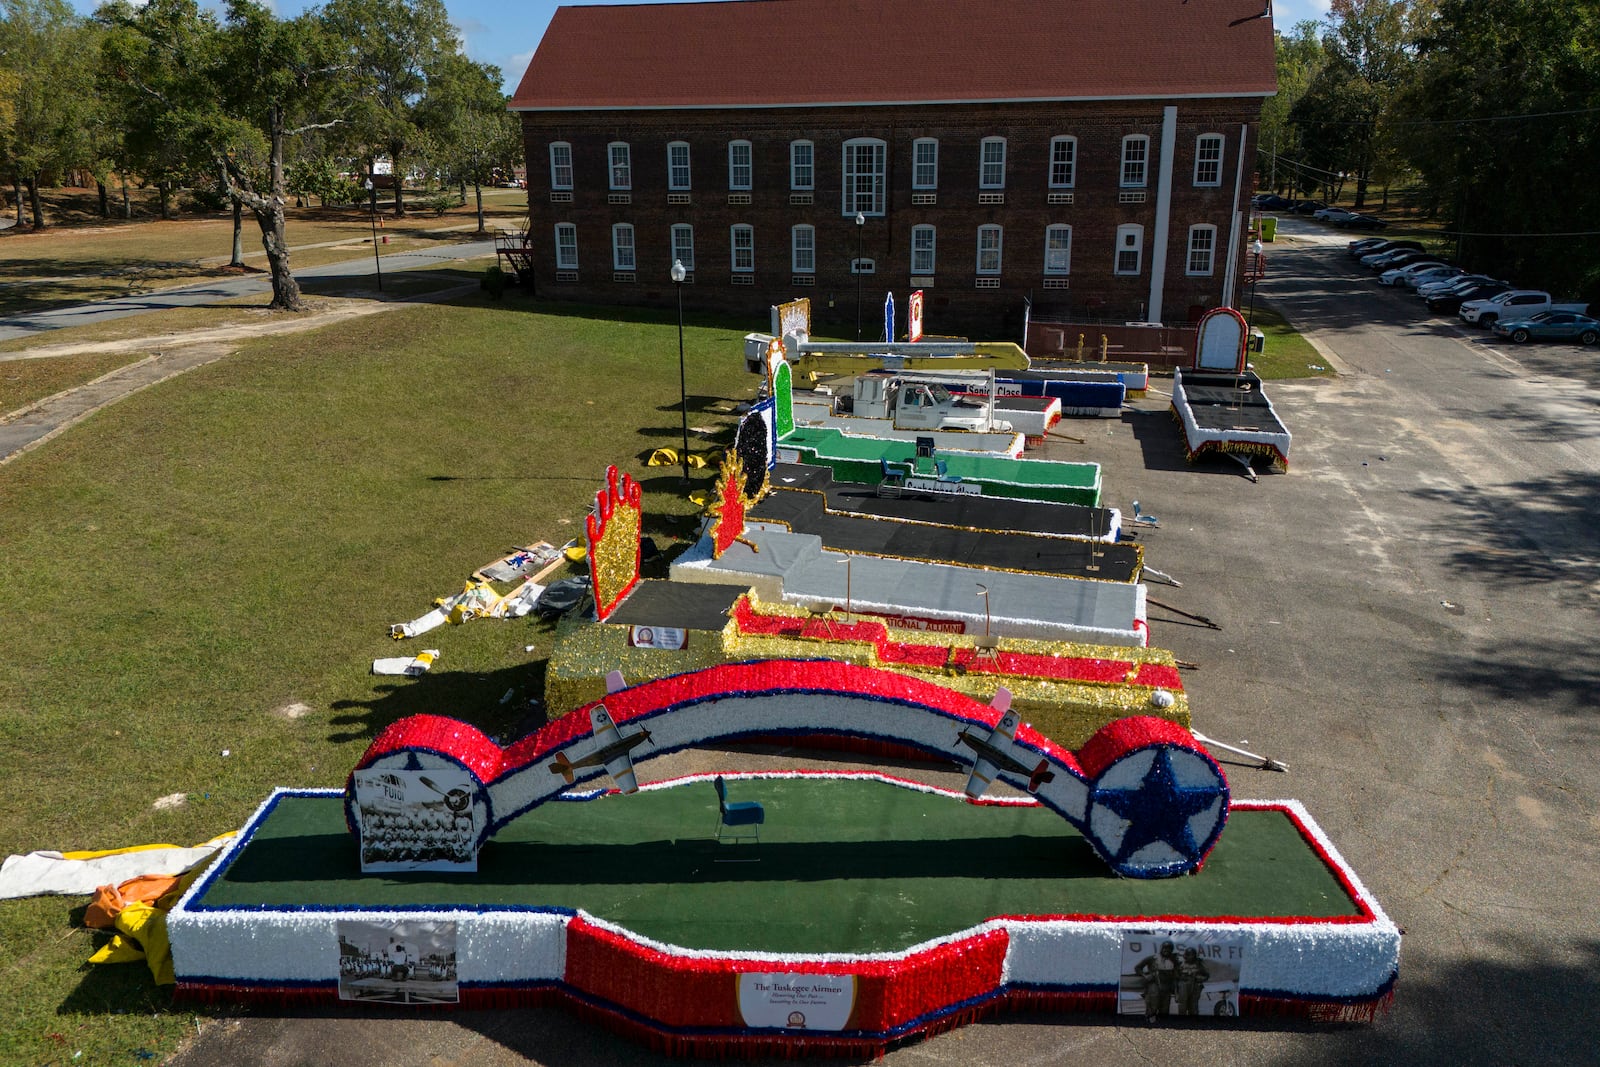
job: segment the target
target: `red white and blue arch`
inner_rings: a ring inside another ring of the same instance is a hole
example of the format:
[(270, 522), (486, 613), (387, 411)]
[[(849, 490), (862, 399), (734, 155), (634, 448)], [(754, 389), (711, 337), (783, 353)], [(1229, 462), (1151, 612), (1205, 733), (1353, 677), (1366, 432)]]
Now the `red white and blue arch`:
[[(463, 768), (477, 784), (478, 846), (516, 818), (583, 781), (673, 751), (751, 737), (826, 735), (875, 743), (893, 742), (975, 767), (995, 750), (969, 738), (998, 738), (1005, 710), (931, 682), (883, 670), (828, 660), (766, 660), (718, 666), (618, 689), (504, 748), (469, 724), (441, 716), (417, 715), (394, 723), (374, 740), (355, 770)], [(1080, 830), (1113, 871), (1122, 876), (1157, 879), (1199, 869), (1223, 830), (1229, 807), (1228, 782), (1217, 764), (1184, 727), (1157, 717), (1131, 717), (1108, 724), (1074, 754), (1023, 724), (1015, 727), (1000, 763), (984, 762), (982, 772), (1029, 791)], [(346, 787), (347, 819), (354, 830), (353, 789)], [(609, 715), (591, 715), (599, 703)]]

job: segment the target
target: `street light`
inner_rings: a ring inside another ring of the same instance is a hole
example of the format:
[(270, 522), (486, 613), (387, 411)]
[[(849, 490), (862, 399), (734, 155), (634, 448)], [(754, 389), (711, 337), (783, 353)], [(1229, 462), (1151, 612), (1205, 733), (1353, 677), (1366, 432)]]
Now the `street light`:
[(670, 274), (677, 291), (678, 329), (680, 376), (680, 390), (682, 421), (683, 447), (681, 456), (682, 466), (682, 483), (687, 486), (690, 481), (686, 386), (684, 366), (683, 319), (682, 290), (687, 272), (680, 258), (673, 262)]
[(1264, 247), (1262, 241), (1258, 238), (1249, 246), (1254, 260), (1251, 273), (1251, 290), (1249, 310), (1247, 317), (1247, 327), (1253, 327), (1253, 313), (1256, 285), (1262, 272)]
[(862, 280), (861, 263), (863, 254), (864, 226), (866, 219), (864, 213), (858, 212), (855, 218), (855, 222), (858, 228), (858, 255), (853, 265), (857, 280), (857, 340), (861, 340), (862, 332)]

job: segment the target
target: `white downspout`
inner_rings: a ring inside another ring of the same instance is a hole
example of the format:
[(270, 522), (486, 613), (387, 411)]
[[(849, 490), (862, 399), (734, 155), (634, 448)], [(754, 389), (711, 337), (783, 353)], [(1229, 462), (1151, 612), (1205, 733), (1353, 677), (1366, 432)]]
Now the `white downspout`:
[(1162, 301), (1165, 285), (1166, 259), (1171, 203), (1173, 161), (1175, 150), (1177, 106), (1164, 106), (1161, 142), (1161, 164), (1159, 173), (1155, 224), (1152, 242), (1150, 290), (1146, 320), (1156, 322), (1162, 321)]
[(1230, 215), (1230, 236), (1227, 254), (1227, 264), (1221, 306), (1233, 307), (1238, 271), (1238, 255), (1242, 229), (1239, 205), (1245, 166), (1246, 149), (1248, 142), (1248, 124), (1241, 124), (1239, 147), (1233, 205)]

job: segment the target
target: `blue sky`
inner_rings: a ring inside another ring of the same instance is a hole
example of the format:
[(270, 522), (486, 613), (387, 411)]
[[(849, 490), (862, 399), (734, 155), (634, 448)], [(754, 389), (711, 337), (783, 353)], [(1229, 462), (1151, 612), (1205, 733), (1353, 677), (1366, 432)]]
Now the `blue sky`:
[[(513, 90), (520, 79), (558, 3), (554, 0), (445, 0), (469, 57), (479, 62), (494, 64), (501, 69), (507, 93)], [(1275, 27), (1286, 32), (1299, 20), (1325, 18), (1329, 0), (1273, 0)], [(292, 16), (314, 5), (300, 0), (264, 0), (281, 15)], [(94, 10), (99, 0), (73, 0), (75, 8), (86, 14)], [(596, 3), (603, 0), (568, 0), (570, 5)], [(638, 2), (660, 2), (656, 0), (634, 0)]]

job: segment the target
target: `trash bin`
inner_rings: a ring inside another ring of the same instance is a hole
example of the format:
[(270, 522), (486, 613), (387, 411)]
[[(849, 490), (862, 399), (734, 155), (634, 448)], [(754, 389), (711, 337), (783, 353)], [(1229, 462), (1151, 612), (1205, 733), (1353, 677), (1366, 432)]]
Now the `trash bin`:
[(1277, 217), (1273, 216), (1263, 216), (1260, 221), (1260, 233), (1261, 239), (1265, 242), (1273, 242), (1275, 239), (1275, 234), (1278, 221)]

